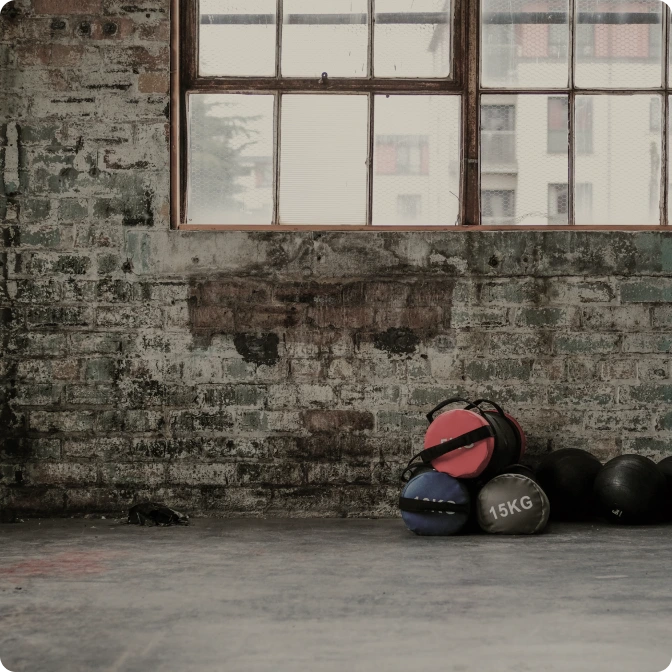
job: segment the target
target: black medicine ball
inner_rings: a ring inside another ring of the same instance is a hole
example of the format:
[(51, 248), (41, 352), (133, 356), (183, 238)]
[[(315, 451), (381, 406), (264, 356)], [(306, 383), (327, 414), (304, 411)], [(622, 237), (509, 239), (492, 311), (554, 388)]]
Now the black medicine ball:
[(664, 459), (658, 463), (658, 467), (663, 473), (666, 480), (666, 484), (664, 496), (663, 511), (663, 516), (665, 520), (672, 520), (672, 456), (671, 456)]
[(666, 480), (662, 470), (650, 459), (640, 455), (622, 455), (611, 460), (601, 469), (595, 480), (594, 489), (597, 510), (599, 514), (611, 522), (626, 524), (642, 524), (654, 522), (661, 518)]
[(602, 466), (601, 462), (594, 456), (586, 451), (579, 449), (569, 448), (556, 451), (547, 456), (541, 463), (536, 472), (537, 480), (546, 493), (551, 504), (552, 518), (560, 520), (579, 520), (589, 517), (593, 511), (593, 488), (595, 479)]

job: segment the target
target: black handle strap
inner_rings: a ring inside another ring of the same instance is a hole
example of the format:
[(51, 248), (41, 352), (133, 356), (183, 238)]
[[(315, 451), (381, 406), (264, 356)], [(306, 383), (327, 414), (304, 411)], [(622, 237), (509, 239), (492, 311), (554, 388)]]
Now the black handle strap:
[(401, 511), (416, 513), (428, 513), (432, 512), (443, 513), (469, 513), (469, 508), (468, 504), (459, 504), (452, 502), (439, 502), (409, 498), (401, 496), (399, 499), (399, 506)]
[[(454, 403), (461, 402), (465, 403), (473, 408), (477, 405), (463, 398), (451, 398), (440, 403), (427, 414), (426, 416), (430, 424), (433, 422), (435, 414), (446, 406)], [(481, 412), (480, 409), (476, 408), (477, 412)]]
[(487, 404), (491, 406), (501, 415), (505, 418), (505, 414), (503, 410), (499, 405), (492, 401), (487, 399), (478, 399), (471, 404), (466, 410), (470, 410), (472, 408), (478, 408), (482, 404)]
[(494, 436), (494, 432), (491, 426), (487, 425), (468, 432), (448, 441), (427, 448), (413, 458), (420, 457), (426, 465), (441, 456), (458, 449)]
[(412, 457), (401, 476), (402, 482), (407, 482), (411, 477), (410, 468), (419, 457), (424, 464), (429, 464), (435, 459), (458, 449), (494, 436), (494, 431), (489, 424), (474, 430), (473, 430), (448, 441), (432, 446), (424, 450)]

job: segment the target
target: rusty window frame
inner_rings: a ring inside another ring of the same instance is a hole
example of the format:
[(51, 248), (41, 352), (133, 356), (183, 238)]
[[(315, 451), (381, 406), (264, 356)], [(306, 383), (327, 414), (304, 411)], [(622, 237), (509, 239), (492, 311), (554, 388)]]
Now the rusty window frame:
[[(452, 0), (452, 35), (451, 76), (446, 79), (388, 79), (372, 77), (373, 0), (369, 0), (369, 76), (365, 78), (335, 78), (326, 80), (279, 77), (282, 1), (278, 1), (276, 23), (276, 72), (274, 77), (204, 77), (198, 75), (198, 47), (199, 13), (197, 0), (171, 0), (171, 74), (170, 99), (171, 115), (170, 164), (171, 228), (185, 230), (244, 230), (295, 231), (315, 230), (372, 231), (407, 231), (522, 230), (656, 230), (668, 225), (668, 157), (669, 111), (670, 8), (664, 1), (662, 10), (664, 75), (662, 86), (648, 89), (578, 89), (574, 86), (575, 20), (574, 2), (569, 1), (569, 87), (546, 89), (480, 87), (480, 18), (481, 0)], [(278, 190), (278, 151), (274, 151), (274, 223), (269, 225), (202, 225), (186, 223), (187, 175), (187, 98), (190, 93), (251, 92), (276, 94), (275, 115), (279, 93), (366, 93), (369, 97), (369, 159), (366, 225), (281, 225), (277, 219)], [(569, 108), (568, 195), (569, 223), (560, 225), (482, 225), (480, 209), (480, 97), (482, 93), (514, 95), (567, 95)], [(459, 219), (456, 225), (372, 225), (373, 137), (374, 94), (431, 94), (461, 95), (461, 166)], [(660, 224), (655, 225), (575, 225), (574, 220), (574, 110), (576, 93), (591, 95), (662, 95)]]

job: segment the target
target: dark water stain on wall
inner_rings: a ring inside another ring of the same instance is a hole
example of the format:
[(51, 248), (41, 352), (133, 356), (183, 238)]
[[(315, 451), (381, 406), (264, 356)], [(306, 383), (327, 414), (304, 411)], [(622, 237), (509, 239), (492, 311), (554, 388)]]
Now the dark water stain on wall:
[(409, 328), (396, 328), (392, 327), (383, 332), (374, 335), (374, 344), (377, 349), (387, 352), (390, 355), (411, 355), (416, 352), (416, 348), (420, 341), (419, 337)]
[(238, 333), (234, 335), (234, 344), (237, 351), (243, 358), (245, 362), (261, 365), (262, 364), (271, 366), (277, 363), (279, 358), (278, 351), (279, 338), (277, 334), (273, 333), (259, 334), (259, 335), (243, 333)]

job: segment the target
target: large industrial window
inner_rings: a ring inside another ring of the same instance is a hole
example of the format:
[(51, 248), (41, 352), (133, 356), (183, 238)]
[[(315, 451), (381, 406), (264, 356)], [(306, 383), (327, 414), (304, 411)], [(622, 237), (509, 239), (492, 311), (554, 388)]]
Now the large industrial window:
[(661, 0), (262, 0), (173, 0), (172, 163), (172, 209), (175, 228), (335, 228), (380, 230), (384, 228), (566, 226), (659, 226), (668, 224), (668, 144), (670, 83), (669, 10)]

